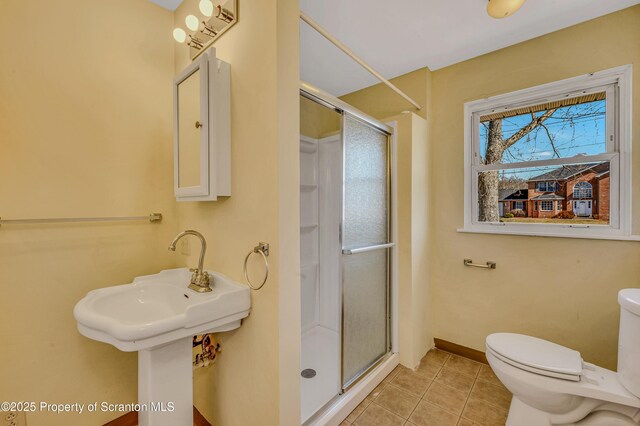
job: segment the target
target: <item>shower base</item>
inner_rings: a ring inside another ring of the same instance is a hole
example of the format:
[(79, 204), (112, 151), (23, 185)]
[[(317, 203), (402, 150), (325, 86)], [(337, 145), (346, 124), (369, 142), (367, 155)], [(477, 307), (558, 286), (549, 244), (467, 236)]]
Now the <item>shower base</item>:
[(302, 424), (317, 411), (338, 394), (340, 385), (340, 372), (339, 333), (321, 326), (315, 326), (302, 334), (301, 370), (312, 369), (316, 371), (316, 375), (311, 378), (301, 378), (301, 418)]

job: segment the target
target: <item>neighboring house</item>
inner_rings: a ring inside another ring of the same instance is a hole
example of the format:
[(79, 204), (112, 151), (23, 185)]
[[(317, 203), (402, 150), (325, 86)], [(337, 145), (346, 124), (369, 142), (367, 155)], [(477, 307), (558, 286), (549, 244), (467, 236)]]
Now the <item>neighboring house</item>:
[(530, 178), (527, 182), (527, 189), (501, 190), (499, 196), (501, 215), (517, 208), (521, 208), (523, 200), (527, 202), (524, 211), (527, 217), (536, 218), (552, 218), (562, 211), (569, 211), (580, 217), (593, 217), (608, 221), (610, 212), (610, 182), (609, 163), (592, 163), (590, 164), (563, 166), (546, 173)]
[(528, 189), (499, 189), (499, 213), (502, 217), (505, 213), (509, 213), (515, 210), (522, 210), (525, 214), (528, 210), (527, 206), (528, 198)]

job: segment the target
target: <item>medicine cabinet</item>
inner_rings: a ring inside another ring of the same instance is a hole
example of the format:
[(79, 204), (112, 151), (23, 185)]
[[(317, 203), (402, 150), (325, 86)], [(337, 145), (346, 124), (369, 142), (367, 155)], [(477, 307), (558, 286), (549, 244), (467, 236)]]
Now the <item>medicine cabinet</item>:
[(215, 201), (218, 196), (231, 196), (230, 155), (230, 65), (216, 58), (215, 48), (210, 48), (193, 62), (174, 79), (173, 89), (174, 107), (174, 190), (177, 201)]

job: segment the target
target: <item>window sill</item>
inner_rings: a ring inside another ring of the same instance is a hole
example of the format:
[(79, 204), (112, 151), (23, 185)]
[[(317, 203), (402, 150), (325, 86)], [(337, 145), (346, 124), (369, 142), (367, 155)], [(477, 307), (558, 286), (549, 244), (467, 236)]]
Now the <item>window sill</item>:
[(468, 233), (483, 234), (504, 235), (538, 237), (586, 239), (603, 240), (626, 241), (635, 241), (640, 242), (640, 235), (629, 235), (631, 236), (608, 234), (570, 234), (554, 232), (539, 232), (510, 229), (496, 229), (495, 227), (491, 227), (491, 229), (484, 229), (484, 227), (479, 227), (477, 228), (461, 228), (457, 229), (457, 233)]

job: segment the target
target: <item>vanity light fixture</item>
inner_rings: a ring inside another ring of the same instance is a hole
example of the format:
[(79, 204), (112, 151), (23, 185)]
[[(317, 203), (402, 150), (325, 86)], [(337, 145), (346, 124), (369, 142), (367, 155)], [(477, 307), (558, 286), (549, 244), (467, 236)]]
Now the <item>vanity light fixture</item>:
[(217, 5), (217, 13), (216, 18), (217, 18), (225, 22), (229, 23), (233, 21), (234, 17), (233, 13), (229, 10), (225, 8), (224, 9), (221, 5)]
[(199, 7), (200, 11), (203, 15), (207, 17), (211, 17), (213, 13), (214, 7), (213, 3), (209, 0), (201, 0), (199, 3)]
[(188, 15), (185, 19), (185, 23), (188, 29), (194, 31), (198, 30), (199, 26), (199, 21), (197, 17), (193, 15)]
[[(179, 43), (186, 43), (190, 48), (191, 59), (194, 59), (207, 49), (213, 42), (218, 37), (234, 24), (237, 22), (237, 0), (214, 0), (217, 4), (209, 0), (200, 0), (198, 7), (199, 13), (186, 15), (185, 22), (186, 27), (192, 34), (188, 34), (183, 28), (175, 28), (173, 31), (173, 37)], [(199, 14), (202, 18), (198, 17)]]
[(202, 21), (200, 24), (200, 31), (207, 35), (211, 37), (214, 37), (218, 32), (216, 29), (207, 25), (206, 21)]
[(180, 43), (184, 43), (186, 39), (186, 32), (181, 28), (175, 28), (173, 31), (173, 36), (176, 41)]
[(491, 17), (499, 19), (507, 17), (519, 10), (526, 0), (489, 0), (487, 7), (487, 12)]
[(187, 44), (198, 49), (202, 49), (204, 46), (204, 41), (198, 38), (191, 35), (189, 35), (190, 40)]

